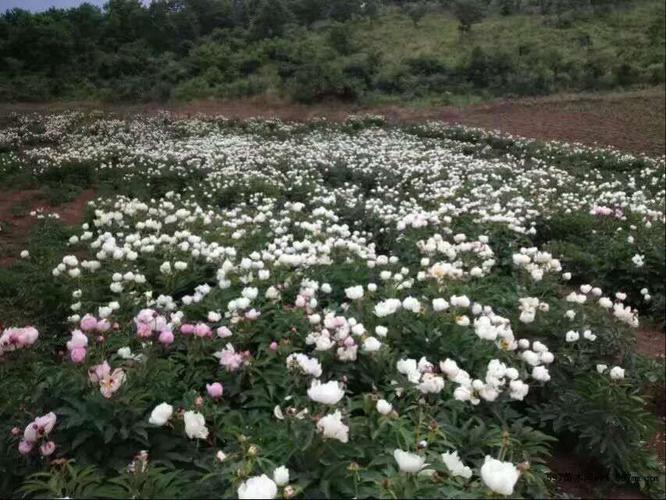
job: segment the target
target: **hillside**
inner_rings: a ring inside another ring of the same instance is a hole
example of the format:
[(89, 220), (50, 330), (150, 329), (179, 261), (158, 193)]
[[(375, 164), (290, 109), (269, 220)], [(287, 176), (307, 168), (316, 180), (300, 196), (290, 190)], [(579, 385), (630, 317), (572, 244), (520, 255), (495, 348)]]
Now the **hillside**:
[(280, 101), (309, 103), (329, 100), (371, 104), (410, 102), (430, 104), (465, 104), (497, 97), (536, 96), (563, 92), (600, 91), (658, 85), (664, 83), (664, 1), (655, 0), (594, 0), (573, 2), (568, 0), (464, 0), (433, 2), (330, 0), (159, 0), (146, 7), (135, 0), (111, 0), (103, 11), (90, 5), (36, 14), (14, 10), (0, 16), (0, 101), (100, 100), (117, 101), (186, 101), (205, 98), (225, 100), (252, 97)]

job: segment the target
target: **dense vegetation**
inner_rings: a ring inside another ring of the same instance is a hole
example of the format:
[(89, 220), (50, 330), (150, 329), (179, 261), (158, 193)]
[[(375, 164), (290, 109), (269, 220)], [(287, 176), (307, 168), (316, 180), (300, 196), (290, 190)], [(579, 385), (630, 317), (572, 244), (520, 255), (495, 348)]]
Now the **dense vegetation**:
[(562, 91), (595, 90), (664, 83), (664, 3), (660, 0), (442, 0), (438, 1), (322, 0), (155, 0), (147, 7), (138, 0), (110, 0), (102, 10), (89, 4), (67, 10), (54, 10), (36, 14), (12, 9), (0, 17), (0, 100), (96, 99), (137, 101), (258, 96), (307, 102), (332, 99), (370, 102), (414, 99), (451, 102), (495, 96), (539, 95)]
[(647, 406), (646, 394), (664, 389), (663, 365), (635, 353), (635, 330), (647, 319), (664, 323), (665, 161), (563, 144), (550, 144), (435, 124), (389, 126), (378, 116), (352, 117), (342, 124), (208, 119), (177, 120), (167, 114), (126, 119), (71, 113), (60, 115), (12, 116), (0, 128), (0, 183), (20, 189), (36, 187), (60, 204), (93, 187), (98, 195), (77, 226), (64, 226), (55, 215), (59, 208), (39, 210), (30, 242), (12, 250), (13, 264), (0, 269), (0, 491), (2, 497), (243, 498), (415, 498), (552, 497), (558, 493), (549, 477), (548, 459), (556, 442), (575, 449), (597, 465), (599, 474), (660, 499), (664, 494), (664, 470), (647, 444), (657, 421)]

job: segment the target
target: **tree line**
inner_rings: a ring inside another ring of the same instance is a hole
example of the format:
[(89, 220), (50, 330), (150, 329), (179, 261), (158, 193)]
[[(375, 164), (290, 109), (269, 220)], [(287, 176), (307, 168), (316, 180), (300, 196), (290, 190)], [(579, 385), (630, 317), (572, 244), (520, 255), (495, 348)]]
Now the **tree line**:
[[(42, 100), (62, 98), (89, 98), (117, 100), (157, 100), (207, 97), (230, 98), (272, 93), (307, 102), (329, 98), (358, 99), (372, 94), (408, 98), (452, 92), (483, 92), (495, 94), (548, 93), (568, 86), (596, 88), (637, 83), (658, 83), (663, 80), (663, 53), (640, 67), (628, 59), (625, 67), (595, 68), (578, 69), (564, 80), (548, 71), (523, 74), (533, 61), (519, 62), (521, 56), (474, 45), (474, 26), (493, 16), (543, 16), (565, 29), (580, 16), (598, 16), (615, 9), (627, 9), (640, 0), (441, 0), (437, 1), (383, 0), (154, 0), (147, 6), (139, 0), (109, 0), (102, 9), (87, 3), (71, 9), (52, 9), (38, 13), (13, 8), (0, 15), (0, 100)], [(382, 51), (367, 48), (357, 41), (358, 31), (383, 22), (388, 12), (407, 16), (417, 28), (430, 14), (446, 14), (456, 21), (464, 60), (451, 65), (436, 54), (405, 59), (398, 66), (387, 62)], [(538, 47), (538, 58), (555, 58), (540, 65), (544, 67), (565, 64), (550, 53), (547, 47)], [(663, 23), (654, 22), (646, 27), (657, 44), (663, 39)]]

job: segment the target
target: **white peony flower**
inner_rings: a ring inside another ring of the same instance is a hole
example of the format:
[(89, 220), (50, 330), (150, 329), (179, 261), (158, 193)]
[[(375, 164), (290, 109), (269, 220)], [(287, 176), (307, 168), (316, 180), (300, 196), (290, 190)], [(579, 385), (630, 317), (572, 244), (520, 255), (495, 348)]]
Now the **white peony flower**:
[(443, 311), (449, 308), (449, 304), (445, 299), (441, 298), (436, 298), (432, 300), (432, 306), (434, 311), (438, 312)]
[(402, 307), (406, 310), (410, 311), (414, 313), (419, 313), (421, 309), (421, 305), (419, 301), (415, 298), (410, 296), (410, 297), (405, 298), (402, 302)]
[(288, 468), (284, 466), (280, 466), (274, 470), (273, 475), (273, 481), (279, 486), (284, 486), (288, 484), (290, 479), (290, 476)]
[(579, 333), (575, 331), (568, 331), (566, 334), (565, 338), (566, 342), (572, 343), (578, 341), (580, 337)]
[(278, 488), (274, 481), (264, 474), (260, 476), (255, 476), (248, 479), (240, 485), (237, 491), (239, 499), (273, 499), (277, 496)]
[(470, 479), (472, 475), (472, 471), (470, 467), (464, 465), (460, 459), (456, 450), (452, 452), (446, 452), (441, 455), (442, 460), (446, 466), (453, 476), (458, 476), (462, 477), (466, 479)]
[(324, 384), (323, 384), (318, 380), (313, 380), (310, 387), (307, 392), (309, 398), (314, 401), (324, 404), (333, 405), (337, 404), (341, 400), (344, 395), (344, 390), (339, 382), (335, 381), (330, 381)]
[(532, 373), (532, 377), (536, 380), (546, 382), (550, 380), (550, 376), (547, 368), (543, 366), (537, 366), (533, 368)]
[(513, 399), (522, 401), (527, 394), (529, 390), (529, 385), (520, 380), (512, 380), (509, 385), (510, 387), (510, 397)]
[(400, 471), (413, 474), (419, 472), (425, 465), (425, 459), (418, 455), (398, 449), (395, 449), (393, 455), (399, 467)]
[(438, 393), (442, 391), (445, 385), (444, 379), (440, 376), (430, 373), (426, 373), (422, 375), (422, 379), (418, 386), (419, 391), (424, 394), (431, 393)]
[(150, 423), (154, 425), (161, 426), (165, 425), (171, 417), (173, 413), (173, 406), (165, 402), (163, 402), (155, 407), (151, 413), (149, 420), (149, 424)]
[(381, 345), (382, 345), (380, 341), (374, 337), (369, 337), (364, 340), (363, 347), (364, 351), (369, 352), (374, 352), (378, 351), (381, 347)]
[(481, 478), (486, 486), (494, 492), (504, 495), (513, 495), (514, 487), (520, 475), (519, 471), (512, 463), (499, 461), (487, 455), (480, 471)]
[(382, 415), (386, 416), (386, 415), (390, 414), (393, 408), (391, 404), (387, 401), (383, 399), (381, 399), (377, 402), (376, 407), (377, 411)]
[(348, 299), (353, 300), (357, 300), (363, 297), (364, 293), (364, 289), (362, 285), (358, 285), (356, 286), (350, 287), (345, 289), (345, 294)]
[(347, 443), (348, 439), (349, 427), (342, 422), (342, 416), (339, 410), (337, 410), (332, 414), (330, 414), (323, 417), (317, 422), (317, 430), (322, 433), (324, 438), (335, 439), (343, 443)]
[(206, 439), (208, 436), (208, 430), (205, 425), (205, 419), (203, 415), (197, 412), (191, 411), (186, 411), (184, 414), (185, 432), (190, 439)]

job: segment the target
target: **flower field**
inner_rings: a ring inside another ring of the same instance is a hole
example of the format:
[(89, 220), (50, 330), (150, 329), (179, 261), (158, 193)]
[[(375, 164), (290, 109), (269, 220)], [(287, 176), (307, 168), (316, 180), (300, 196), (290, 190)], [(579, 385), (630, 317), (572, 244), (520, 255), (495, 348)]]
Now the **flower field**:
[[(664, 494), (663, 466), (647, 443), (657, 426), (653, 397), (664, 384), (663, 364), (634, 352), (635, 334), (644, 324), (662, 330), (665, 321), (665, 161), (576, 145), (545, 143), (476, 130), (433, 124), (393, 126), (378, 116), (351, 117), (343, 123), (176, 118), (166, 114), (119, 119), (99, 114), (16, 115), (0, 122), (0, 183), (4, 189), (39, 189), (52, 203), (32, 211), (33, 231), (0, 272), (0, 488), (1, 496), (247, 498), (557, 497), (562, 494), (550, 475), (549, 460), (555, 448), (565, 446), (592, 460), (610, 482), (632, 485), (656, 499)], [(77, 226), (62, 223), (57, 208), (90, 188), (96, 193)], [(0, 223), (0, 237), (11, 240), (12, 225)]]

